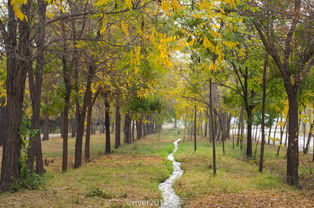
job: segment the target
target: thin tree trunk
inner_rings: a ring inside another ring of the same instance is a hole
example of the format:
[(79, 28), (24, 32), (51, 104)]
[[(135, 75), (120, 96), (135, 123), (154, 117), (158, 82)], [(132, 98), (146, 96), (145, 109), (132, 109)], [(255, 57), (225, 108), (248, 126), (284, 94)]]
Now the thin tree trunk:
[(270, 145), (271, 136), (272, 124), (271, 124), (270, 128), (269, 126), (268, 139), (267, 144)]
[(277, 124), (279, 120), (279, 118), (277, 118), (274, 131), (273, 136), (273, 145), (275, 145), (276, 140), (276, 136), (278, 125)]
[(268, 60), (268, 55), (266, 55), (265, 58), (263, 74), (263, 89), (262, 106), (262, 113), (261, 126), (262, 130), (261, 147), (260, 159), (259, 164), (259, 172), (263, 172), (264, 162), (264, 155), (265, 137), (265, 113), (266, 95), (266, 78), (267, 74)]
[(91, 97), (90, 96), (91, 101), (89, 101), (89, 104), (87, 112), (87, 122), (86, 129), (85, 146), (85, 161), (88, 162), (90, 161), (90, 139), (92, 127), (92, 112), (93, 106), (97, 98), (100, 91), (100, 89), (98, 89), (95, 94), (93, 98)]
[(86, 84), (86, 88), (84, 97), (82, 109), (80, 110), (77, 102), (77, 132), (75, 146), (74, 168), (77, 168), (81, 166), (82, 162), (82, 148), (83, 144), (84, 126), (85, 119), (87, 107), (89, 104), (91, 97), (91, 93), (92, 95), (91, 89), (92, 79), (94, 75), (95, 67), (92, 59), (88, 67), (88, 75)]
[[(215, 126), (211, 125), (212, 142), (213, 146), (212, 144), (213, 152), (213, 173), (215, 177), (216, 174), (216, 146), (215, 142), (214, 127)], [(212, 113), (213, 109), (212, 96), (212, 79), (210, 79), (209, 90), (209, 94), (210, 114), (211, 122), (213, 125), (213, 111)]]
[[(310, 143), (311, 139), (314, 126), (314, 121), (312, 121), (309, 132), (307, 142), (306, 141), (306, 146), (304, 150), (304, 154), (307, 154), (309, 151)], [(313, 153), (314, 155), (314, 152)]]
[(134, 141), (135, 139), (135, 120), (132, 120), (131, 123), (132, 123), (131, 134), (131, 140)]
[(194, 109), (194, 150), (195, 152), (197, 148), (196, 139), (196, 135), (197, 137), (196, 133), (197, 131), (196, 130), (197, 126), (196, 121), (197, 111), (197, 107), (195, 104)]
[(285, 128), (287, 124), (288, 116), (285, 121), (284, 126), (281, 127), (280, 136), (280, 142), (278, 146), (277, 153), (276, 155), (279, 156), (280, 151), (282, 144), (283, 140), (283, 136)]

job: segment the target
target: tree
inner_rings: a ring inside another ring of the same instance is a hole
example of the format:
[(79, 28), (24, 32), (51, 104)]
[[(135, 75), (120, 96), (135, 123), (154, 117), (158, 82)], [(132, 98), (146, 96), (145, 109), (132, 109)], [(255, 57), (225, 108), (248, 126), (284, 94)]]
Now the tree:
[[(7, 73), (6, 87), (7, 103), (4, 114), (6, 118), (11, 118), (3, 121), (2, 125), (2, 137), (4, 138), (3, 147), (2, 167), (1, 172), (0, 190), (5, 191), (8, 189), (11, 182), (19, 178), (19, 158), (20, 150), (19, 142), (20, 144), (19, 130), (22, 120), (22, 106), (24, 97), (25, 81), (27, 72), (31, 66), (30, 37), (30, 22), (26, 20), (30, 18), (31, 1), (24, 2), (24, 4), (19, 5), (15, 2), (7, 1), (8, 17), (7, 26), (0, 20), (0, 28), (5, 44), (5, 49), (7, 60), (7, 64), (6, 75)], [(15, 13), (15, 11), (19, 11), (21, 13)], [(16, 40), (19, 35), (19, 41)]]
[[(307, 26), (311, 24), (310, 16), (306, 15), (311, 12), (312, 12), (308, 2), (299, 0), (289, 1), (271, 1), (267, 0), (259, 3), (253, 1), (250, 3), (258, 9), (253, 20), (256, 29), (268, 54), (272, 57), (277, 67), (281, 74), (288, 97), (289, 105), (289, 140), (287, 158), (287, 183), (294, 185), (298, 185), (299, 178), (298, 173), (299, 154), (298, 145), (298, 97), (299, 87), (306, 78), (310, 70), (314, 64), (314, 42), (310, 35), (313, 28)], [(264, 16), (270, 16), (271, 21), (268, 24), (265, 20)]]

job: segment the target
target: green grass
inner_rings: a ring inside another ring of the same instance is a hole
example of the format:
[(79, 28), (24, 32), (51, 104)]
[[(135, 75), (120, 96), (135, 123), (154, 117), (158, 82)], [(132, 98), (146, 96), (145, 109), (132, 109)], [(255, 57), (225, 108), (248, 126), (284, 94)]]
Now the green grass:
[[(65, 173), (60, 173), (61, 163), (62, 139), (56, 138), (43, 142), (44, 159), (51, 161), (46, 167), (47, 171), (44, 177), (47, 185), (44, 190), (22, 190), (18, 192), (1, 194), (0, 198), (1, 202), (0, 207), (104, 207), (122, 207), (129, 208), (134, 206), (126, 201), (160, 199), (161, 195), (158, 185), (170, 176), (172, 169), (172, 163), (165, 158), (172, 152), (174, 147), (172, 143), (180, 136), (179, 130), (169, 129), (171, 130), (163, 130), (161, 134), (154, 134), (128, 145), (124, 144), (118, 149), (113, 149), (113, 154), (103, 155), (105, 145), (104, 136), (94, 135), (91, 139), (91, 148), (92, 160), (88, 163), (83, 163), (82, 168), (72, 169), (73, 161), (74, 139), (69, 139), (69, 170)], [(284, 148), (280, 157), (275, 156), (276, 147), (267, 146), (265, 153), (265, 162), (266, 170), (262, 173), (258, 172), (256, 161), (246, 159), (244, 152), (237, 147), (234, 151), (229, 140), (226, 144), (226, 154), (222, 154), (221, 144), (217, 144), (217, 176), (212, 175), (212, 147), (206, 140), (198, 138), (197, 151), (193, 152), (193, 141), (181, 141), (178, 150), (175, 154), (175, 158), (182, 163), (181, 167), (185, 171), (182, 177), (175, 182), (175, 190), (180, 197), (193, 201), (203, 196), (211, 196), (217, 194), (235, 194), (260, 192), (265, 193), (272, 191), (278, 193), (294, 192), (298, 194), (299, 190), (287, 185), (284, 178), (285, 168)], [(300, 173), (313, 169), (313, 163), (306, 162), (310, 156), (301, 156)], [(115, 140), (112, 136), (112, 145)], [(190, 205), (196, 207), (199, 205)]]
[[(183, 176), (175, 182), (175, 191), (183, 198), (190, 199), (202, 196), (216, 194), (235, 194), (249, 191), (253, 192), (258, 191), (272, 191), (279, 192), (298, 191), (297, 189), (286, 184), (284, 175), (281, 174), (285, 172), (285, 158), (282, 156), (279, 157), (275, 156), (275, 151), (278, 147), (270, 146), (266, 146), (265, 155), (265, 168), (263, 173), (258, 172), (257, 160), (247, 160), (244, 152), (245, 147), (241, 153), (239, 146), (233, 150), (231, 140), (225, 143), (226, 154), (222, 154), (222, 145), (218, 143), (216, 147), (217, 157), (217, 175), (213, 177), (212, 160), (212, 147), (205, 139), (198, 139), (197, 147), (197, 151), (194, 152), (192, 141), (185, 141), (180, 143), (179, 148), (175, 156), (179, 162), (181, 161), (184, 172)], [(301, 160), (313, 168), (314, 166), (309, 162), (306, 163), (307, 158), (302, 155)], [(300, 162), (300, 172), (302, 172), (303, 165)], [(260, 158), (258, 154), (256, 158)]]
[(45, 180), (47, 184), (46, 188), (42, 190), (24, 190), (14, 193), (6, 193), (0, 195), (1, 204), (0, 207), (97, 207), (133, 207), (124, 200), (136, 200), (161, 199), (161, 194), (158, 185), (166, 179), (167, 179), (172, 171), (172, 164), (165, 158), (173, 149), (172, 141), (176, 140), (175, 131), (165, 131), (167, 135), (161, 135), (157, 134), (148, 136), (130, 145), (123, 144), (120, 149), (113, 149), (113, 154), (103, 155), (102, 153), (105, 145), (104, 136), (97, 135), (92, 137), (91, 144), (92, 161), (88, 163), (84, 163), (82, 167), (77, 169), (72, 168), (74, 144), (74, 139), (69, 139), (69, 170), (65, 173), (60, 173), (61, 161), (62, 140), (59, 138), (54, 138), (48, 141), (43, 142), (44, 158), (54, 162), (45, 167), (48, 171), (45, 175)]

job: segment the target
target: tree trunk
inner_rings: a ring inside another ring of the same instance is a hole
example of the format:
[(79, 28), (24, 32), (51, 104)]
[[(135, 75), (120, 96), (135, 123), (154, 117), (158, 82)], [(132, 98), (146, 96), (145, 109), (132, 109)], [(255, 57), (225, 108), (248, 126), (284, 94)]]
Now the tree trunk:
[(77, 122), (75, 117), (71, 119), (71, 137), (75, 137), (76, 135), (76, 124)]
[(270, 127), (269, 126), (268, 139), (267, 144), (270, 145), (271, 133), (272, 127), (272, 123)]
[[(214, 127), (215, 126), (211, 125), (212, 142), (213, 154), (213, 173), (215, 177), (216, 174), (216, 148), (214, 131)], [(212, 79), (210, 79), (209, 92), (209, 100), (210, 114), (211, 122), (213, 125), (213, 111), (212, 94)]]
[(126, 113), (125, 117), (124, 130), (124, 139), (125, 143), (130, 144), (131, 142), (131, 120), (130, 113)]
[(131, 137), (132, 143), (135, 139), (135, 120), (132, 120), (131, 123), (132, 124), (131, 131)]
[(279, 118), (277, 118), (274, 131), (273, 136), (273, 145), (275, 145), (276, 140), (276, 136), (278, 125), (277, 124), (279, 120)]
[(247, 157), (252, 157), (252, 107), (250, 106), (248, 107), (247, 108), (247, 137)]
[(121, 145), (121, 120), (120, 107), (117, 103), (116, 110), (115, 116), (116, 116), (115, 120), (116, 124), (114, 125), (116, 125), (115, 134), (115, 148), (119, 148)]
[(197, 122), (196, 124), (197, 115), (197, 107), (195, 104), (194, 109), (194, 151), (196, 151), (197, 147), (196, 140), (196, 136), (197, 136), (196, 134), (197, 130), (196, 132), (197, 128)]
[(47, 141), (45, 140), (49, 140), (49, 118), (48, 114), (45, 114), (44, 119), (43, 132), (43, 136), (42, 140)]
[[(65, 88), (64, 101), (63, 116), (61, 117), (62, 121), (62, 130), (64, 130), (60, 133), (65, 136), (63, 136), (62, 159), (62, 172), (64, 172), (67, 170), (68, 154), (68, 141), (69, 111), (70, 104), (71, 86), (71, 69), (68, 65), (67, 60), (67, 55), (66, 34), (64, 21), (61, 21), (62, 32), (63, 38), (63, 52), (61, 60), (63, 69), (62, 68), (63, 81)], [(73, 124), (72, 126), (72, 133), (73, 131)]]
[[(308, 137), (306, 144), (306, 147), (304, 149), (304, 154), (307, 154), (309, 151), (310, 143), (311, 139), (314, 126), (314, 121), (312, 121), (309, 132)], [(314, 152), (313, 153), (314, 155)]]
[(288, 116), (285, 121), (284, 126), (280, 127), (280, 142), (278, 146), (277, 153), (276, 155), (279, 156), (280, 151), (283, 140), (283, 135), (287, 124)]
[[(207, 133), (208, 129), (207, 131), (208, 127), (208, 123), (209, 122), (205, 121), (204, 132), (204, 138), (208, 137), (207, 136)], [(208, 113), (208, 112), (207, 111), (207, 113)]]
[(105, 135), (106, 139), (105, 152), (107, 154), (111, 153), (110, 134), (110, 105), (107, 99), (105, 101), (105, 127), (106, 131)]
[(268, 60), (268, 55), (266, 55), (265, 58), (263, 74), (263, 89), (262, 106), (262, 112), (261, 126), (262, 130), (261, 147), (260, 157), (259, 166), (259, 172), (263, 172), (264, 160), (264, 155), (265, 137), (265, 113), (266, 95), (266, 78), (267, 74)]
[(136, 119), (136, 124), (137, 136), (137, 140), (141, 139), (142, 137), (142, 123), (141, 118), (137, 120)]
[(82, 109), (80, 110), (79, 111), (79, 106), (77, 102), (77, 132), (75, 146), (74, 168), (77, 168), (81, 166), (82, 162), (82, 149), (83, 141), (84, 129), (84, 125), (86, 113), (87, 106), (88, 106), (92, 96), (91, 89), (92, 79), (94, 75), (95, 67), (93, 61), (92, 59), (88, 66), (88, 74), (86, 84), (86, 88), (83, 103)]
[(43, 164), (40, 131), (39, 132), (40, 126), (40, 109), (41, 99), (42, 85), (44, 62), (44, 57), (45, 37), (46, 15), (46, 9), (47, 5), (46, 1), (42, 0), (38, 0), (38, 29), (36, 35), (35, 41), (37, 46), (37, 51), (36, 68), (35, 75), (31, 66), (28, 71), (29, 79), (29, 84), (32, 106), (32, 112), (31, 129), (39, 131), (34, 135), (33, 142), (30, 143), (29, 153), (28, 158), (28, 167), (31, 172), (33, 170), (34, 160), (36, 157), (36, 174), (43, 174), (44, 170)]
[(91, 101), (89, 106), (88, 106), (86, 122), (86, 127), (85, 144), (85, 161), (88, 162), (90, 161), (90, 141), (91, 129), (91, 125), (92, 109), (92, 103)]
[(299, 159), (298, 138), (298, 112), (297, 93), (298, 89), (295, 87), (291, 87), (287, 89), (289, 104), (289, 137), (288, 142), (287, 163), (287, 182), (292, 185), (298, 185), (298, 171)]
[[(1, 178), (0, 185), (0, 191), (4, 191), (8, 190), (10, 183), (19, 178), (19, 167), (20, 145), (19, 129), (22, 121), (22, 112), (26, 75), (29, 67), (31, 67), (30, 40), (30, 28), (29, 21), (17, 21), (13, 8), (8, 0), (8, 12), (9, 20), (7, 24), (8, 36), (5, 41), (6, 46), (7, 64), (7, 77), (6, 81), (7, 103), (5, 111), (5, 117), (11, 119), (5, 119), (2, 124), (4, 126), (0, 129), (3, 129), (2, 135), (4, 139), (2, 158)], [(21, 6), (23, 13), (28, 17), (30, 17), (30, 1), (26, 4)], [(17, 24), (19, 27), (19, 45), (17, 45)], [(17, 56), (23, 57), (18, 60)], [(17, 46), (19, 51), (16, 52)]]

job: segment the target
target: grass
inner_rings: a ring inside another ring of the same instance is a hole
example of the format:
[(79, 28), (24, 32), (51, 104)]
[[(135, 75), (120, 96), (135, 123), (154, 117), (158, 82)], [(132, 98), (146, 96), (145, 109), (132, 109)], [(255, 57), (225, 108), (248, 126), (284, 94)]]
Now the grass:
[[(184, 175), (175, 182), (175, 189), (179, 196), (187, 201), (198, 202), (187, 207), (200, 207), (206, 200), (202, 197), (220, 195), (225, 195), (224, 201), (228, 200), (228, 196), (239, 195), (246, 193), (256, 193), (255, 199), (263, 193), (276, 194), (292, 193), (298, 196), (292, 195), (297, 199), (303, 196), (305, 192), (314, 194), (313, 187), (306, 185), (304, 190), (300, 190), (286, 184), (284, 175), (286, 162), (284, 156), (277, 157), (275, 154), (276, 147), (272, 146), (266, 146), (265, 153), (265, 168), (263, 173), (258, 173), (257, 161), (246, 159), (244, 151), (240, 151), (239, 146), (233, 151), (232, 144), (229, 140), (225, 146), (226, 150), (226, 154), (222, 154), (222, 148), (221, 144), (217, 144), (217, 175), (213, 177), (212, 162), (212, 146), (204, 139), (198, 138), (197, 152), (194, 152), (193, 146), (193, 142), (185, 140), (181, 143), (175, 156), (182, 164), (182, 168), (184, 171)], [(309, 173), (314, 170), (314, 164), (309, 161), (310, 156), (301, 155), (300, 160), (300, 171), (301, 175), (305, 172)], [(314, 175), (308, 174), (308, 177), (314, 182)], [(213, 207), (224, 207), (221, 204), (216, 206), (211, 203)], [(301, 182), (305, 182), (306, 178), (301, 178)], [(223, 200), (218, 198), (210, 200)], [(232, 206), (226, 205), (226, 208)], [(260, 158), (258, 154), (256, 158)]]
[[(161, 199), (161, 194), (158, 188), (159, 183), (163, 182), (169, 176), (172, 171), (172, 167), (170, 162), (165, 157), (173, 148), (171, 141), (175, 140), (174, 132), (170, 131), (161, 137), (157, 134), (149, 136), (130, 145), (123, 145), (118, 149), (114, 149), (113, 154), (103, 155), (104, 143), (104, 136), (97, 135), (92, 137), (91, 143), (92, 161), (88, 163), (84, 163), (81, 168), (74, 169), (69, 166), (69, 170), (65, 173), (60, 173), (61, 161), (61, 148), (62, 140), (59, 138), (54, 138), (48, 141), (43, 142), (44, 159), (54, 162), (46, 166), (47, 172), (45, 176), (48, 185), (45, 189), (39, 190), (24, 190), (14, 193), (5, 193), (0, 195), (1, 202), (0, 207), (133, 207), (128, 201), (137, 200)], [(74, 139), (69, 139), (70, 166), (73, 159)]]
[[(161, 199), (161, 194), (158, 188), (159, 183), (163, 182), (172, 173), (172, 164), (166, 159), (167, 155), (173, 151), (173, 141), (180, 137), (179, 130), (163, 130), (161, 134), (154, 134), (128, 145), (124, 144), (118, 149), (113, 149), (113, 154), (103, 155), (105, 145), (104, 136), (94, 135), (91, 139), (91, 148), (92, 160), (88, 163), (83, 163), (82, 168), (72, 169), (73, 163), (74, 138), (69, 139), (69, 170), (65, 173), (60, 173), (61, 163), (62, 139), (54, 138), (43, 142), (44, 159), (48, 160), (47, 172), (44, 176), (47, 186), (40, 190), (24, 190), (14, 193), (5, 193), (0, 195), (1, 207), (97, 207), (122, 208), (139, 207), (138, 205), (130, 202), (139, 201), (149, 202), (154, 199)], [(175, 191), (183, 199), (188, 201), (185, 207), (234, 207), (235, 202), (240, 203), (241, 207), (258, 207), (253, 204), (241, 206), (245, 203), (253, 200), (262, 204), (269, 201), (269, 196), (277, 198), (283, 198), (289, 201), (297, 201), (302, 199), (305, 205), (309, 197), (313, 197), (310, 185), (306, 186), (304, 190), (300, 190), (287, 185), (284, 178), (286, 161), (283, 154), (279, 157), (275, 157), (276, 146), (266, 146), (265, 155), (265, 170), (262, 174), (257, 171), (257, 161), (246, 159), (244, 152), (237, 147), (233, 150), (230, 141), (226, 142), (226, 154), (222, 154), (221, 144), (217, 144), (217, 176), (212, 175), (212, 146), (204, 139), (198, 138), (197, 151), (193, 152), (193, 142), (187, 140), (180, 142), (178, 150), (175, 154), (176, 160), (181, 161), (184, 175), (175, 182)], [(300, 164), (300, 175), (306, 175), (310, 177), (301, 178), (301, 182), (307, 179), (311, 180), (314, 164), (309, 162), (310, 156), (301, 155)], [(309, 207), (313, 207), (313, 202), (309, 202)], [(295, 207), (290, 204), (286, 206), (281, 207)], [(260, 203), (259, 199), (263, 199)]]

